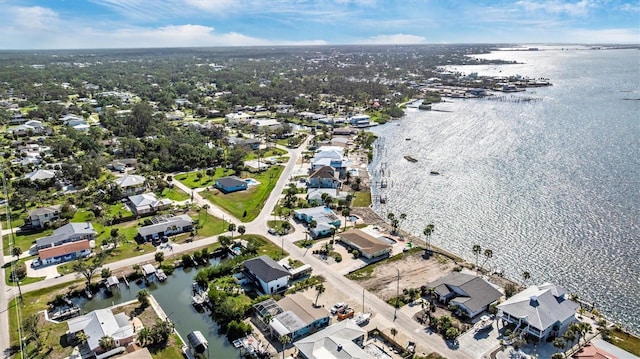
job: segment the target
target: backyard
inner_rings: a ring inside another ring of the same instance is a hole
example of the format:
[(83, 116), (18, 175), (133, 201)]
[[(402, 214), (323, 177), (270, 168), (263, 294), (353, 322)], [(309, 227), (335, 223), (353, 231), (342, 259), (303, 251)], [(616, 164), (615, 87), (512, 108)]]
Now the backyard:
[(174, 178), (178, 180), (188, 187), (192, 189), (211, 186), (214, 184), (216, 179), (221, 178), (227, 176), (233, 175), (234, 171), (230, 169), (220, 168), (216, 168), (211, 176), (207, 175), (205, 170), (194, 171), (177, 175)]
[(224, 209), (243, 222), (250, 222), (258, 216), (266, 200), (276, 184), (284, 168), (281, 166), (273, 166), (265, 171), (251, 174), (251, 178), (261, 183), (259, 185), (251, 186), (246, 190), (225, 194), (216, 189), (203, 191), (199, 194), (214, 204)]

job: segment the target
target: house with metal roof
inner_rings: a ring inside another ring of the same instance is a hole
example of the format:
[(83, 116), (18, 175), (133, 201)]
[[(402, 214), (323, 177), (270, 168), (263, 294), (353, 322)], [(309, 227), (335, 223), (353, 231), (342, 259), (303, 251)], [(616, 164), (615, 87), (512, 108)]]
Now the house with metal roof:
[(339, 322), (304, 338), (294, 342), (294, 346), (298, 349), (300, 357), (306, 359), (372, 359), (371, 355), (364, 351), (363, 344), (366, 335), (366, 331), (355, 323), (352, 319), (348, 319)]
[(316, 169), (309, 177), (307, 181), (308, 188), (327, 188), (334, 189), (340, 187), (340, 182), (336, 174), (336, 170), (330, 166), (323, 166)]
[(128, 316), (124, 313), (115, 314), (109, 309), (97, 309), (85, 315), (68, 320), (67, 322), (69, 329), (67, 333), (68, 336), (76, 336), (80, 332), (84, 332), (87, 339), (87, 345), (92, 352), (99, 354), (104, 352), (99, 343), (102, 337), (107, 336), (112, 338), (116, 347), (123, 347), (134, 341), (135, 335), (133, 327), (129, 321)]
[(56, 178), (56, 172), (52, 170), (40, 169), (38, 169), (25, 175), (25, 179), (27, 179), (33, 182), (38, 180), (41, 181), (45, 181)]
[(294, 210), (294, 218), (307, 224), (308, 224), (315, 220), (316, 226), (315, 228), (309, 228), (309, 234), (314, 238), (318, 238), (330, 235), (332, 231), (340, 227), (341, 223), (340, 219), (329, 207), (319, 206), (318, 207), (306, 208)]
[(36, 240), (36, 248), (41, 261), (45, 265), (67, 261), (86, 256), (91, 252), (91, 247), (96, 244), (92, 243), (95, 238), (96, 232), (90, 222), (69, 223), (61, 227), (54, 230), (53, 234)]
[(144, 193), (139, 195), (129, 196), (128, 199), (128, 207), (130, 208), (131, 212), (138, 216), (151, 214), (161, 210), (167, 209), (173, 202), (169, 199), (158, 199), (154, 193)]
[(113, 182), (122, 189), (127, 196), (129, 196), (140, 193), (144, 192), (145, 188), (145, 184), (146, 178), (142, 176), (136, 175), (124, 175), (126, 176), (119, 177)]
[(243, 263), (243, 274), (249, 279), (265, 294), (271, 294), (284, 291), (288, 286), (290, 274), (284, 267), (266, 255), (264, 255), (248, 260)]
[(151, 224), (138, 228), (138, 235), (142, 240), (149, 241), (160, 239), (164, 236), (168, 236), (190, 231), (193, 229), (193, 219), (189, 216), (185, 214), (177, 216), (159, 216), (155, 217), (151, 220)]
[(561, 336), (571, 324), (577, 321), (576, 314), (579, 305), (567, 298), (567, 293), (565, 288), (549, 283), (544, 284), (531, 286), (519, 293), (514, 295), (498, 306), (498, 316), (504, 322), (514, 323), (516, 326), (516, 330), (521, 330), (531, 335), (540, 339), (545, 339), (551, 336)]
[(434, 288), (434, 293), (438, 296), (438, 300), (444, 303), (449, 303), (458, 307), (458, 310), (468, 317), (473, 318), (488, 309), (490, 305), (496, 303), (503, 295), (496, 287), (481, 277), (475, 275), (458, 272), (452, 272), (445, 276), (427, 284), (426, 287), (430, 289)]

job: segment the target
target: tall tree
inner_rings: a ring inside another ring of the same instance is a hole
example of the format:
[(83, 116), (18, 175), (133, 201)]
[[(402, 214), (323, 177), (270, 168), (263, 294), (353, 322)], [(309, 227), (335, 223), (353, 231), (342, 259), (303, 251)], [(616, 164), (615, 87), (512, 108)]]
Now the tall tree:
[(482, 250), (480, 245), (478, 244), (474, 244), (472, 248), (472, 250), (476, 258), (476, 269), (478, 275), (479, 269), (479, 255), (481, 254)]
[(324, 284), (320, 283), (316, 285), (315, 288), (317, 292), (317, 294), (315, 302), (315, 306), (317, 307), (317, 303), (320, 295), (326, 291)]
[(427, 249), (430, 250), (431, 250), (430, 238), (434, 230), (434, 226), (435, 227), (433, 224), (429, 224), (424, 228), (423, 233), (425, 236), (425, 240), (427, 245)]
[(228, 229), (231, 233), (231, 238), (233, 238), (235, 230), (236, 230), (236, 225), (233, 223), (229, 223), (228, 228)]
[(104, 257), (101, 252), (90, 259), (79, 259), (75, 261), (72, 267), (74, 271), (84, 276), (87, 281), (88, 287), (91, 283), (91, 278), (101, 266), (104, 261)]
[(241, 226), (238, 226), (237, 230), (240, 236), (244, 235), (244, 234), (246, 231), (246, 227), (243, 225), (239, 225)]
[(528, 271), (524, 271), (522, 274), (523, 282), (523, 286), (525, 286), (527, 281), (529, 280), (531, 276), (529, 272)]

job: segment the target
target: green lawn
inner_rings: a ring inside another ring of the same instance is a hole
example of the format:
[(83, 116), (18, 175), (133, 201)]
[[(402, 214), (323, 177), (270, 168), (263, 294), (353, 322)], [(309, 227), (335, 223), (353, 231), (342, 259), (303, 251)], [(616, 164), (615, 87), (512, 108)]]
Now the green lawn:
[[(259, 173), (251, 174), (251, 177), (257, 180), (260, 184), (256, 186), (250, 186), (248, 190), (225, 194), (217, 190), (208, 190), (200, 192), (200, 195), (214, 204), (224, 209), (243, 222), (249, 222), (256, 218), (264, 205), (265, 201), (275, 186), (284, 168), (281, 166), (273, 166), (269, 169)], [(246, 216), (244, 215), (246, 210)]]
[(111, 205), (109, 205), (106, 211), (106, 214), (112, 218), (125, 217), (132, 215), (132, 213), (122, 202), (118, 202), (118, 203)]
[(287, 256), (288, 256), (288, 252), (285, 251), (283, 252), (281, 247), (273, 243), (269, 240), (263, 236), (259, 235), (250, 235), (235, 236), (234, 239), (238, 239), (238, 238), (246, 240), (251, 243), (252, 242), (259, 246), (258, 251), (258, 256), (263, 255), (267, 255), (273, 259), (278, 260)]
[(221, 219), (209, 214), (202, 210), (199, 216), (191, 216), (195, 219), (200, 219), (201, 228), (198, 228), (196, 238), (204, 238), (220, 234), (228, 231), (228, 226), (229, 222), (224, 221)]
[(176, 187), (171, 188), (167, 187), (168, 188), (164, 188), (161, 194), (161, 197), (167, 198), (173, 201), (179, 202), (182, 201), (190, 199), (190, 195), (187, 194), (183, 191)]
[[(278, 156), (282, 156), (287, 154), (287, 151), (275, 147), (265, 152), (262, 156), (263, 159), (267, 157)], [(244, 159), (245, 161), (257, 159), (258, 158), (257, 151), (251, 151)]]
[[(57, 324), (45, 321), (41, 317), (39, 328), (45, 344), (41, 353), (35, 353), (35, 346), (31, 340), (26, 341), (25, 354), (30, 353), (24, 357), (40, 359), (49, 358), (61, 358), (69, 356), (72, 350), (71, 346), (62, 347), (60, 343), (65, 342), (64, 338), (68, 329), (68, 324), (64, 322)], [(21, 308), (21, 313), (23, 318), (36, 313), (41, 310), (45, 310), (48, 306), (48, 302), (54, 300), (57, 294), (64, 294), (69, 292), (80, 284), (82, 280), (71, 283), (67, 283), (23, 294), (23, 304)], [(16, 298), (9, 303), (10, 343), (12, 347), (19, 347), (18, 338), (16, 312)], [(46, 352), (49, 347), (53, 348), (51, 352)]]
[[(275, 230), (275, 231), (279, 233), (283, 230), (282, 225), (287, 221), (275, 220), (269, 220), (268, 223), (268, 227)], [(290, 234), (294, 232), (295, 232), (295, 228), (292, 226), (290, 226), (287, 233)]]
[[(19, 210), (13, 209), (10, 214), (11, 218), (11, 222), (10, 223), (12, 228), (16, 229), (24, 224), (25, 220), (28, 216), (28, 210), (23, 209)], [(3, 208), (0, 214), (0, 220), (2, 223), (3, 229), (7, 229), (6, 226), (7, 221), (6, 220), (6, 210)]]
[(352, 204), (353, 207), (367, 207), (371, 205), (372, 204), (371, 197), (371, 193), (369, 192), (355, 192), (355, 193)]
[[(207, 176), (205, 170), (195, 171), (184, 174), (181, 174), (174, 177), (175, 180), (178, 180), (188, 187), (192, 189), (211, 186), (215, 183), (215, 179), (223, 177), (232, 175), (234, 170), (222, 168), (215, 168), (215, 174), (211, 177)], [(201, 178), (198, 178), (198, 173), (202, 174)]]
[[(15, 246), (21, 248), (23, 252), (27, 252), (37, 239), (47, 236), (53, 233), (53, 229), (50, 229), (45, 231), (27, 234), (20, 234), (16, 233), (13, 235), (15, 243)], [(4, 255), (10, 255), (10, 244), (9, 235), (5, 235), (3, 238), (3, 251)]]
[(616, 329), (611, 329), (611, 343), (624, 350), (635, 355), (640, 356), (640, 338), (624, 332), (620, 330)]
[[(25, 285), (37, 282), (42, 280), (46, 278), (47, 277), (25, 277), (20, 283), (21, 285)], [(17, 286), (16, 282), (12, 282), (9, 280), (11, 273), (11, 268), (9, 264), (10, 263), (7, 263), (7, 267), (5, 270), (5, 283), (8, 285), (13, 286)], [(31, 257), (23, 258), (18, 261), (18, 265), (19, 264), (25, 263), (27, 260), (35, 258), (33, 256)]]

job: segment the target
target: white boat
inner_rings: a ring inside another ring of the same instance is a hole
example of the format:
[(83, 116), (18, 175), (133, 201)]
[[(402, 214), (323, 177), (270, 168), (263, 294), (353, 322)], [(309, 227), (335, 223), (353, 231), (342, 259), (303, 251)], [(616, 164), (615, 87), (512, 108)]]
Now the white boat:
[(493, 323), (493, 320), (488, 316), (482, 316), (480, 320), (474, 325), (475, 331), (475, 332), (479, 332), (492, 327)]

